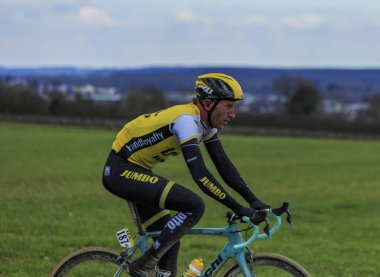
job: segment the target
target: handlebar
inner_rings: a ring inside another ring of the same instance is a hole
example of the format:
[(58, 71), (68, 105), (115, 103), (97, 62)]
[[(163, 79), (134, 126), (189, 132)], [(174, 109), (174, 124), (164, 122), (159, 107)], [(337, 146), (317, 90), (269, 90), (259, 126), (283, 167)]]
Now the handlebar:
[[(291, 226), (293, 228), (291, 221), (291, 214), (289, 208), (289, 203), (284, 201), (281, 207), (273, 209), (260, 210), (264, 215), (252, 219), (245, 216), (241, 219), (245, 222), (252, 224), (254, 229), (253, 233), (249, 239), (245, 242), (238, 244), (234, 245), (234, 249), (240, 249), (246, 247), (251, 244), (255, 240), (269, 238), (276, 232), (277, 232), (281, 225), (282, 220), (281, 216), (283, 213), (287, 213), (287, 221)], [(274, 215), (275, 220), (275, 224), (270, 230), (267, 218), (268, 214)], [(262, 221), (266, 221), (266, 225), (264, 229), (265, 233), (260, 234), (259, 225)]]

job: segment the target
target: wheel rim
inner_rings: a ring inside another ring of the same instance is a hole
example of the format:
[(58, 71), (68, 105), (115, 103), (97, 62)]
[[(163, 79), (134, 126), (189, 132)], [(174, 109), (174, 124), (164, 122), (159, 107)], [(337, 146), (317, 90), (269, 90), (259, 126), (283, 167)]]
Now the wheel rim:
[(63, 262), (51, 276), (57, 277), (64, 276), (73, 276), (77, 277), (86, 276), (113, 276), (118, 270), (120, 266), (120, 263), (117, 259), (118, 256), (112, 253), (103, 251), (85, 251), (81, 253), (77, 253)]

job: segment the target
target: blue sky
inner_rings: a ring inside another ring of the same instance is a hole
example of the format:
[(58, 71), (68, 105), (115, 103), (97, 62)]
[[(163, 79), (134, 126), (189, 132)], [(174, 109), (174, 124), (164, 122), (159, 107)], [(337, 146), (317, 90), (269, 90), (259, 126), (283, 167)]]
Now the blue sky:
[(134, 1), (126, 0), (0, 0), (0, 66), (12, 67), (27, 66), (72, 66), (96, 68), (123, 68), (153, 66), (203, 66), (212, 65), (268, 67), (299, 67), (380, 68), (380, 0), (345, 1), (339, 0), (233, 0), (229, 1), (213, 0), (138, 0)]

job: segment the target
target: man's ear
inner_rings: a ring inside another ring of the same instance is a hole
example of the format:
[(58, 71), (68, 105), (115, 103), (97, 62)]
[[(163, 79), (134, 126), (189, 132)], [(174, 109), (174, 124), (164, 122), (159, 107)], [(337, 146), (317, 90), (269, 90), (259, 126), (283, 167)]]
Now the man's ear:
[(204, 99), (203, 102), (205, 110), (207, 111), (211, 110), (212, 106), (213, 106), (213, 102), (212, 101), (208, 99)]

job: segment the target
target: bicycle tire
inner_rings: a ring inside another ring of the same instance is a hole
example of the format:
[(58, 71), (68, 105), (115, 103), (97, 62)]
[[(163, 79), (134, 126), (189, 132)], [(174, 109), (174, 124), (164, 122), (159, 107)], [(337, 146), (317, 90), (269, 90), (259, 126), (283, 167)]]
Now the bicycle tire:
[[(257, 277), (274, 276), (283, 276), (306, 277), (311, 277), (311, 274), (306, 271), (303, 267), (296, 262), (284, 256), (278, 254), (272, 253), (255, 253), (253, 257), (253, 264), (252, 262), (247, 265), (251, 268), (254, 268)], [(241, 274), (241, 270), (238, 264), (234, 263), (220, 276), (225, 277), (235, 277)], [(257, 272), (263, 267), (268, 267), (279, 270), (277, 273), (267, 273), (263, 272), (261, 274)], [(287, 273), (287, 275), (283, 274)]]
[[(83, 276), (105, 276), (103, 271), (109, 269), (109, 272), (113, 272), (111, 276), (115, 273), (122, 262), (117, 260), (119, 253), (112, 250), (106, 248), (96, 247), (90, 247), (81, 249), (70, 254), (60, 261), (54, 269), (50, 276), (52, 277)], [(97, 268), (98, 263), (101, 267)], [(84, 264), (88, 262), (88, 265)], [(83, 266), (85, 268), (80, 268)], [(94, 262), (93, 264), (90, 262)], [(96, 271), (99, 270), (100, 272)]]

